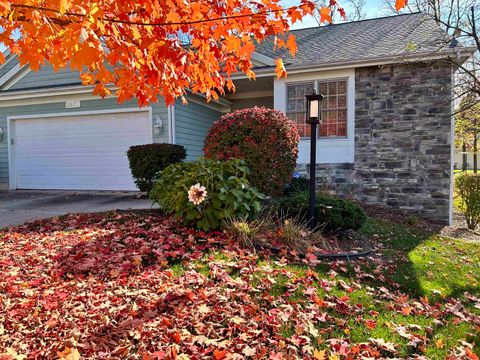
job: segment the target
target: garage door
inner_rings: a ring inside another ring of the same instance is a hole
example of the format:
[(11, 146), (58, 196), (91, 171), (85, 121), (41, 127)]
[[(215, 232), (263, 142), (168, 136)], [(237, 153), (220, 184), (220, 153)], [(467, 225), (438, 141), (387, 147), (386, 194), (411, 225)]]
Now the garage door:
[(126, 152), (130, 146), (152, 142), (152, 132), (150, 116), (148, 110), (124, 113), (51, 117), (28, 119), (17, 119), (13, 121), (13, 167), (15, 184), (18, 189), (63, 189), (86, 190), (136, 190), (129, 168)]

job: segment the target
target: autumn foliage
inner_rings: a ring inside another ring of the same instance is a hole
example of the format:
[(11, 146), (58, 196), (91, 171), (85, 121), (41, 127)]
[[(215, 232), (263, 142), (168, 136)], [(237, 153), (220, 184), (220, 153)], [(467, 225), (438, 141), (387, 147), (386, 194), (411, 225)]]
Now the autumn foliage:
[[(284, 8), (279, 0), (261, 0), (253, 2), (246, 0), (198, 0), (194, 1), (106, 0), (91, 1), (81, 0), (52, 0), (6, 1), (0, 0), (0, 39), (13, 53), (18, 54), (22, 65), (28, 64), (34, 71), (49, 62), (56, 69), (67, 67), (80, 71), (83, 84), (94, 86), (94, 94), (105, 96), (113, 91), (109, 84), (118, 88), (116, 92), (120, 102), (135, 96), (141, 105), (156, 101), (162, 95), (170, 105), (176, 97), (183, 97), (187, 88), (215, 98), (227, 88), (234, 89), (230, 77), (232, 73), (241, 72), (254, 79), (254, 74), (251, 59), (256, 43), (263, 41), (267, 36), (276, 36), (275, 47), (288, 48), (293, 55), (296, 51), (295, 38), (293, 34), (285, 36), (291, 25), (317, 10), (314, 0), (300, 0), (296, 6)], [(334, 0), (330, 0), (329, 6), (321, 8), (319, 13), (322, 22), (329, 22), (333, 11), (344, 13)], [(277, 73), (284, 76), (285, 70), (281, 59), (277, 59)], [(0, 54), (0, 63), (6, 59)]]
[(251, 183), (264, 193), (270, 195), (278, 195), (282, 193), (286, 184), (290, 181), (297, 160), (299, 137), (295, 124), (279, 111), (262, 107), (255, 107), (235, 111), (225, 115), (213, 124), (206, 136), (204, 150), (206, 157), (221, 160), (232, 158), (245, 159), (251, 172), (249, 179)]

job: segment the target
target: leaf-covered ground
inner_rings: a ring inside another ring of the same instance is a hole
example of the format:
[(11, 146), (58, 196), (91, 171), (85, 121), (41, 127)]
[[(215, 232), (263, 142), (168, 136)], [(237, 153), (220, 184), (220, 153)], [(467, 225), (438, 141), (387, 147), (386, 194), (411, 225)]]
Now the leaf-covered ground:
[(378, 247), (369, 259), (352, 262), (340, 261), (325, 263), (309, 258), (310, 265), (285, 250), (281, 256), (242, 248), (220, 233), (200, 234), (178, 226), (177, 222), (154, 212), (120, 212), (103, 214), (73, 215), (0, 231), (0, 359), (44, 358), (83, 359), (335, 359), (384, 358), (477, 359), (480, 340), (480, 245), (437, 237), (404, 226), (370, 220), (361, 231), (378, 242)]

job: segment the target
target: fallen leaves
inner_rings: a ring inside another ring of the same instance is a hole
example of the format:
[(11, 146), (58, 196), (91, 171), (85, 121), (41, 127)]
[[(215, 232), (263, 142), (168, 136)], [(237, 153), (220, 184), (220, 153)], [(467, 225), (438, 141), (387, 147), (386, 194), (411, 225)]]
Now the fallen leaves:
[[(355, 278), (343, 277), (348, 271), (346, 262), (333, 262), (323, 276), (311, 267), (296, 272), (300, 259), (290, 254), (279, 259), (270, 253), (242, 248), (222, 233), (200, 233), (178, 226), (176, 222), (155, 212), (114, 212), (106, 214), (72, 215), (0, 232), (0, 359), (57, 358), (68, 360), (120, 358), (137, 359), (291, 359), (300, 358), (321, 360), (398, 357), (402, 351), (419, 355), (428, 347), (444, 351), (455, 358), (475, 359), (474, 348), (469, 342), (458, 343), (450, 350), (444, 337), (436, 337), (436, 330), (451, 324), (480, 324), (478, 315), (472, 314), (457, 298), (431, 304), (427, 298), (413, 298), (398, 291), (394, 285), (374, 286), (364, 267), (355, 262)], [(431, 326), (408, 324), (405, 319), (417, 315), (430, 320)], [(388, 332), (390, 339), (373, 336), (379, 330)], [(467, 293), (466, 298), (475, 306), (480, 299)], [(396, 321), (384, 322), (382, 314), (396, 316)], [(359, 300), (360, 293), (368, 297), (370, 304)], [(356, 340), (360, 328), (364, 339)]]

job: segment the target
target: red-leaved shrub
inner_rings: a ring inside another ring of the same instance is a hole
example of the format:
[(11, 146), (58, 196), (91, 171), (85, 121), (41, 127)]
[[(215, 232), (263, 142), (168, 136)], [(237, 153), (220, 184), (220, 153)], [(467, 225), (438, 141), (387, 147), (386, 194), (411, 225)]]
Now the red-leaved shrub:
[(205, 140), (204, 150), (206, 157), (219, 160), (234, 158), (244, 159), (249, 167), (251, 172), (249, 179), (250, 183), (267, 195), (279, 195), (291, 178), (297, 160), (299, 136), (295, 124), (279, 111), (262, 107), (255, 107), (235, 111), (225, 115), (215, 122), (209, 131)]

